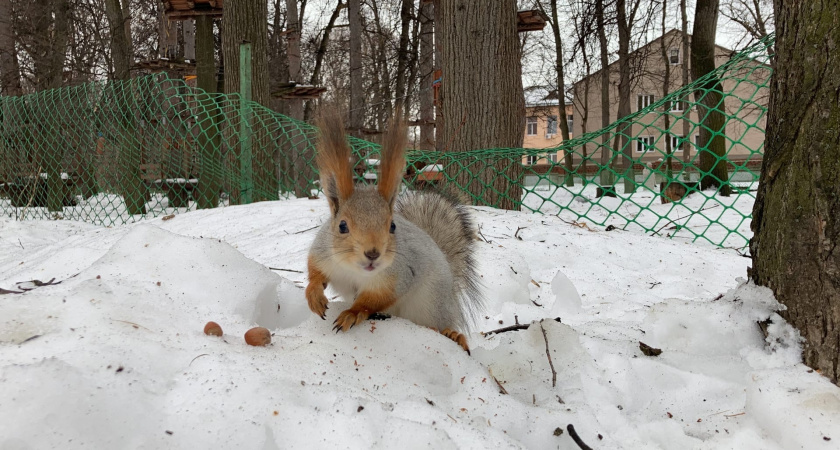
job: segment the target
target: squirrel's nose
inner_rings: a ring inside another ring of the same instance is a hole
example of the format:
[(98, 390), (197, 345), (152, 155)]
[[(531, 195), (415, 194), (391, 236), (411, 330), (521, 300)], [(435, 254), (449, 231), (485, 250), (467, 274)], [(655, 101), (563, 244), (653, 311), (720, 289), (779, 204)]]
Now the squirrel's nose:
[(380, 254), (377, 249), (373, 249), (371, 250), (363, 252), (365, 256), (371, 261), (373, 261), (377, 259), (380, 255)]

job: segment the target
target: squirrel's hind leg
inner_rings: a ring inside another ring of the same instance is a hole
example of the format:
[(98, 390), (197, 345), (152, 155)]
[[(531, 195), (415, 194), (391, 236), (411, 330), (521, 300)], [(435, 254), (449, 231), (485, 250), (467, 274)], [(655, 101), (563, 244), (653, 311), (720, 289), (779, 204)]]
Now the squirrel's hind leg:
[(452, 340), (460, 346), (470, 355), (471, 355), (469, 347), (465, 335), (454, 330), (447, 328), (439, 332), (442, 334)]

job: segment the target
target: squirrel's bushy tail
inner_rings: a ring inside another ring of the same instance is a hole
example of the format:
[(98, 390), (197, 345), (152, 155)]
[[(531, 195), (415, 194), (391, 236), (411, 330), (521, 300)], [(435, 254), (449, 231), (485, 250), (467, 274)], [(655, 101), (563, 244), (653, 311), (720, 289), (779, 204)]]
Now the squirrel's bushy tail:
[(424, 192), (412, 192), (399, 196), (394, 211), (416, 225), (429, 235), (443, 252), (451, 268), (456, 287), (466, 325), (473, 325), (483, 306), (479, 278), (474, 257), (474, 248), (476, 233), (474, 222), (468, 210), (464, 207), (435, 192), (428, 191)]

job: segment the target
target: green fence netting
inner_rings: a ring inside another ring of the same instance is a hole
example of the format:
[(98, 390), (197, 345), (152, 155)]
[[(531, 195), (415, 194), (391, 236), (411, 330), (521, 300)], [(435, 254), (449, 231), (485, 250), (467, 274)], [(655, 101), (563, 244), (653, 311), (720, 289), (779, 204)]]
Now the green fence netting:
[[(154, 75), (123, 82), (99, 82), (0, 99), (0, 213), (15, 219), (71, 219), (109, 226), (192, 210), (317, 194), (317, 170), (314, 164), (315, 128), (232, 94), (209, 94), (180, 80)], [(763, 149), (770, 69), (768, 51), (772, 38), (731, 57), (713, 73), (722, 81), (716, 88), (702, 79), (676, 91), (603, 129), (578, 136), (557, 147), (544, 149), (486, 149), (457, 152), (409, 151), (405, 180), (407, 190), (434, 187), (456, 193), (471, 204), (551, 214), (581, 225), (588, 223), (738, 248), (746, 247), (750, 234), (749, 225)], [(725, 155), (710, 154), (705, 143), (703, 118), (709, 111), (698, 102), (715, 89), (723, 98), (713, 109), (722, 112), (726, 125), (720, 129), (705, 129), (711, 137), (725, 139)], [(379, 146), (367, 141), (351, 138), (359, 181), (375, 179)], [(699, 181), (704, 177), (717, 177), (719, 187), (701, 189)], [(724, 165), (725, 172), (711, 170), (716, 165)]]

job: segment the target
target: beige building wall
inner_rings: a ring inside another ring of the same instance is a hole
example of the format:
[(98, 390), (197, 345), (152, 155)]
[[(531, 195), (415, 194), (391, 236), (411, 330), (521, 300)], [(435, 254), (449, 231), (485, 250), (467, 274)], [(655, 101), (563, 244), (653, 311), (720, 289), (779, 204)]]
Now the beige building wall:
[[(761, 109), (767, 106), (769, 93), (766, 81), (770, 75), (770, 68), (758, 62), (752, 63), (746, 62), (742, 73), (729, 73), (730, 79), (723, 80), (723, 91), (725, 99), (725, 114), (733, 117), (728, 120), (725, 130), (730, 160), (737, 161), (760, 158), (760, 155), (752, 155), (753, 151), (763, 149), (766, 116)], [(696, 157), (700, 118), (696, 107), (685, 111), (673, 110), (668, 114), (669, 122), (666, 130), (665, 115), (661, 114), (668, 106), (661, 105), (656, 111), (634, 119), (635, 123), (628, 130), (633, 158), (649, 162), (656, 161), (665, 157), (667, 135), (674, 135), (681, 139), (686, 135), (685, 122), (691, 144), (674, 149), (674, 158), (680, 160)], [(640, 96), (653, 95), (653, 104), (663, 99), (665, 66), (661, 53), (661, 37), (633, 54), (642, 64), (634, 64), (635, 69), (632, 75), (631, 113), (638, 111)], [(573, 113), (575, 117), (574, 132), (577, 137), (601, 128), (601, 99), (600, 74), (597, 73), (576, 83), (574, 89)], [(679, 52), (679, 62), (670, 66), (669, 93), (682, 87), (682, 54), (680, 33), (674, 30), (665, 36), (666, 51)], [(609, 123), (617, 121), (618, 99), (618, 64), (610, 65), (610, 100)], [(581, 154), (593, 155), (593, 162), (600, 162), (601, 138), (575, 151)], [(717, 46), (717, 66), (729, 60), (731, 51)], [(695, 102), (694, 95), (689, 95), (688, 102)], [(611, 140), (606, 144), (611, 148), (615, 143)]]
[[(524, 132), (523, 147), (533, 149), (553, 148), (559, 146), (563, 141), (559, 124), (560, 105), (539, 105), (537, 106), (526, 106), (526, 123)], [(554, 151), (539, 157), (533, 157), (523, 156), (522, 163), (526, 165), (541, 164), (547, 164), (551, 162), (562, 161), (563, 151)], [(570, 137), (574, 136), (574, 126), (573, 107), (570, 103), (564, 107), (566, 116), (571, 119), (570, 124)], [(558, 118), (555, 133), (549, 133), (549, 117)]]

